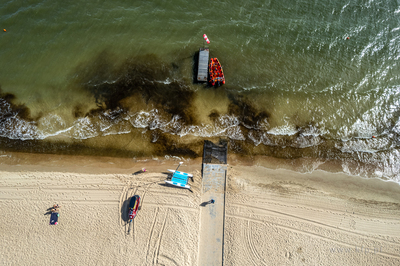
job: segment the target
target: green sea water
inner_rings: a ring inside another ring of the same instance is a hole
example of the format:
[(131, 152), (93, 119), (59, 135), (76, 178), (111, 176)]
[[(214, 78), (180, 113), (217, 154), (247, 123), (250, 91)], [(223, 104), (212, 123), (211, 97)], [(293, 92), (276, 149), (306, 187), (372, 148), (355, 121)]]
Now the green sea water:
[[(288, 159), (305, 158), (322, 163), (334, 161), (347, 173), (398, 181), (400, 167), (399, 141), (400, 125), (399, 67), (400, 47), (400, 3), (393, 1), (193, 1), (88, 1), (83, 2), (57, 1), (1, 1), (0, 6), (0, 27), (7, 30), (0, 33), (0, 143), (3, 152), (16, 151), (130, 157), (159, 156), (200, 157), (203, 140), (227, 139), (230, 152), (247, 156), (262, 155)], [(219, 59), (224, 69), (226, 84), (218, 89), (194, 81), (199, 48), (204, 46), (203, 33), (210, 38), (210, 55)]]

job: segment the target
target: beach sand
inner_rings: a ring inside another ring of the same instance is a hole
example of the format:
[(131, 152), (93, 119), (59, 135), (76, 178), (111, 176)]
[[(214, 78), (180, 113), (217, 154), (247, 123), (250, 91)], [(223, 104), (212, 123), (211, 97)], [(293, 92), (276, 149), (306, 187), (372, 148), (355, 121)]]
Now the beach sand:
[[(180, 170), (194, 174), (194, 181), (190, 181), (192, 191), (165, 186), (166, 170), (176, 168), (180, 158), (144, 159), (68, 156), (14, 153), (7, 153), (0, 156), (0, 234), (0, 265), (198, 265), (201, 221), (201, 159), (185, 160)], [(346, 175), (342, 173), (330, 173), (318, 170), (308, 173), (298, 173), (290, 170), (272, 169), (237, 160), (227, 160), (234, 162), (228, 165), (225, 214), (224, 249), (223, 264), (228, 265), (400, 265), (400, 186), (395, 183)], [(142, 207), (135, 219), (128, 235), (127, 203), (130, 197), (136, 194), (142, 196)], [(48, 209), (55, 204), (61, 204), (58, 226), (49, 225)], [(143, 167), (148, 170), (144, 173), (133, 175)]]

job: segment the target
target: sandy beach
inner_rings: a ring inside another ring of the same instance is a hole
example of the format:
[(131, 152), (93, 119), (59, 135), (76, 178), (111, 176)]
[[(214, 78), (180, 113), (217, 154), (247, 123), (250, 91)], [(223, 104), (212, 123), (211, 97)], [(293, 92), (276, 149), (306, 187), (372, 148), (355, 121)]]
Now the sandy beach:
[[(199, 259), (201, 218), (201, 159), (185, 160), (180, 170), (194, 174), (194, 181), (190, 181), (192, 191), (165, 186), (166, 170), (176, 168), (180, 158), (158, 159), (121, 159), (100, 157), (59, 156), (53, 155), (13, 153), (0, 156), (0, 200), (1, 222), (0, 265), (198, 265)], [(229, 265), (400, 265), (400, 186), (395, 183), (317, 170), (310, 173), (298, 173), (290, 170), (272, 169), (231, 159), (234, 163), (228, 165), (225, 212), (224, 249), (223, 264)], [(126, 210), (129, 198), (136, 194), (142, 196), (142, 207), (134, 221), (130, 233)], [(55, 204), (61, 204), (58, 226), (49, 226), (48, 209)], [(133, 175), (143, 167), (147, 169), (146, 173)]]

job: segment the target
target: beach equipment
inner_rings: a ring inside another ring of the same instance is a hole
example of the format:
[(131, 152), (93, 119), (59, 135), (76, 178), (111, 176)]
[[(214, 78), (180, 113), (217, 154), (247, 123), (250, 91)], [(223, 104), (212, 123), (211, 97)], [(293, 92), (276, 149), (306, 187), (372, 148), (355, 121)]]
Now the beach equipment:
[(133, 220), (136, 216), (137, 212), (140, 207), (141, 196), (135, 195), (131, 198), (129, 205), (129, 212), (128, 214), (130, 222), (134, 221)]
[(59, 214), (58, 212), (52, 212), (50, 218), (50, 225), (56, 225), (58, 224), (58, 220)]
[(173, 173), (171, 180), (165, 180), (166, 183), (171, 185), (179, 187), (184, 188), (190, 189), (190, 185), (189, 187), (188, 182), (189, 177), (193, 178), (193, 175), (183, 172), (178, 171), (179, 166), (184, 163), (182, 162), (180, 162), (176, 170), (173, 170), (169, 169), (167, 170)]
[(209, 81), (212, 86), (220, 86), (224, 84), (225, 84), (225, 80), (223, 70), (221, 65), (218, 59), (216, 58), (212, 58), (210, 59), (209, 68)]
[(141, 197), (137, 195), (135, 195), (131, 197), (129, 204), (129, 209), (128, 213), (129, 221), (128, 233), (129, 235), (133, 226), (133, 220), (136, 216), (138, 211), (141, 207), (140, 202), (141, 204)]
[(204, 40), (208, 43), (206, 44), (210, 44), (210, 42), (206, 34), (204, 34), (203, 36)]

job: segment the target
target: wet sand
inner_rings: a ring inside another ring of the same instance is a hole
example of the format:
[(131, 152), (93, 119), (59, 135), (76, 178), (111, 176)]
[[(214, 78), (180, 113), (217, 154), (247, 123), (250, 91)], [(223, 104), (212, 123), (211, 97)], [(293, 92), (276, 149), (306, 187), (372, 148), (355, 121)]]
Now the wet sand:
[[(2, 235), (0, 260), (3, 265), (53, 265), (62, 261), (64, 265), (198, 265), (199, 260), (201, 220), (201, 159), (185, 160), (180, 170), (194, 174), (194, 182), (190, 181), (192, 191), (165, 186), (166, 170), (176, 168), (180, 158), (145, 159), (40, 155), (12, 153), (0, 156), (0, 231)], [(224, 265), (398, 265), (400, 261), (400, 186), (395, 183), (372, 179), (368, 180), (339, 173), (330, 173), (318, 170), (303, 174), (288, 170), (266, 168), (238, 158), (230, 158), (228, 168), (224, 240)], [(128, 198), (136, 194), (141, 195), (143, 204), (128, 235), (127, 209)], [(58, 225), (50, 226), (47, 210), (56, 203), (61, 205)], [(145, 174), (132, 175), (143, 167), (147, 169)]]

